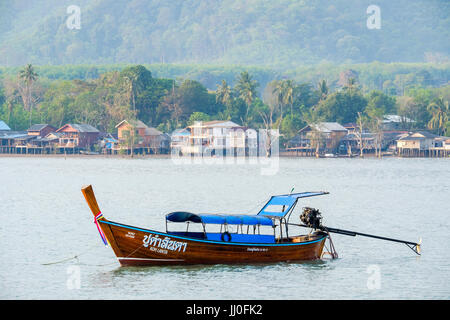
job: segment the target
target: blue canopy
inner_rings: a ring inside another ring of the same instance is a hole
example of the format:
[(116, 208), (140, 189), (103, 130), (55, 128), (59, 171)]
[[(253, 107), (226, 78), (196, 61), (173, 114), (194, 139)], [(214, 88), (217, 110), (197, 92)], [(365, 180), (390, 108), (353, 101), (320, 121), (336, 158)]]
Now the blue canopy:
[(328, 194), (328, 192), (319, 191), (321, 192), (310, 192), (296, 193), (285, 195), (272, 196), (271, 198), (261, 210), (258, 214), (258, 216), (284, 217), (289, 211), (299, 198), (311, 197), (326, 194)]
[(209, 224), (223, 224), (246, 225), (262, 225), (273, 226), (273, 220), (270, 218), (262, 216), (238, 215), (211, 214), (197, 214), (186, 212), (174, 212), (166, 215), (166, 221), (177, 222), (191, 222)]
[(217, 214), (196, 214), (188, 212), (173, 212), (166, 215), (166, 220), (173, 222), (189, 222), (209, 224), (222, 224), (245, 225), (261, 225), (274, 226), (274, 221), (271, 219), (276, 217), (281, 218), (285, 216), (295, 204), (299, 198), (302, 198), (328, 194), (328, 192), (318, 191), (320, 192), (306, 192), (283, 195), (272, 196), (270, 200), (266, 204), (257, 215), (239, 215)]

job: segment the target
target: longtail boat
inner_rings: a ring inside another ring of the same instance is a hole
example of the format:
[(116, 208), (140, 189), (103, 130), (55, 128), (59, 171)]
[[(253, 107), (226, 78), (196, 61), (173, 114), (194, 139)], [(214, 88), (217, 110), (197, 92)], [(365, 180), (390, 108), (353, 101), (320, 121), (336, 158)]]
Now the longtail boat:
[[(300, 261), (321, 259), (327, 254), (336, 259), (337, 254), (330, 236), (330, 232), (353, 236), (360, 235), (405, 243), (419, 255), (420, 244), (321, 226), (320, 212), (316, 209), (305, 207), (300, 216), (301, 224), (290, 223), (289, 219), (299, 199), (328, 194), (324, 191), (295, 193), (272, 196), (256, 215), (206, 214), (199, 214), (181, 211), (166, 214), (166, 231), (162, 232), (123, 224), (107, 220), (100, 210), (91, 185), (82, 188), (82, 192), (94, 216), (94, 222), (105, 245), (110, 245), (119, 262), (123, 266), (211, 264), (262, 263)], [(290, 235), (289, 226), (299, 226), (309, 228), (309, 234)], [(168, 231), (168, 223), (184, 224), (186, 228), (181, 231)], [(189, 231), (190, 225), (200, 226), (201, 230)], [(206, 231), (210, 226), (220, 227), (219, 230)]]

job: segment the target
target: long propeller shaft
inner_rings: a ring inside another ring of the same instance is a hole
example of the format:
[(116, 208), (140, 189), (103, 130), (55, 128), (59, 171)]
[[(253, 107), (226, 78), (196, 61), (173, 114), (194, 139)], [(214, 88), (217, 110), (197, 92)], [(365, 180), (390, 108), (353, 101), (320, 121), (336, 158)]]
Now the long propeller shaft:
[[(328, 232), (344, 235), (351, 236), (361, 236), (373, 238), (383, 240), (395, 242), (402, 243), (406, 245), (418, 255), (420, 255), (421, 245), (421, 241), (418, 243), (402, 240), (391, 238), (375, 235), (348, 230), (333, 228), (322, 226), (321, 226), (317, 228), (319, 229)], [(289, 223), (287, 224), (292, 225), (309, 228), (309, 226), (302, 224), (297, 224)]]

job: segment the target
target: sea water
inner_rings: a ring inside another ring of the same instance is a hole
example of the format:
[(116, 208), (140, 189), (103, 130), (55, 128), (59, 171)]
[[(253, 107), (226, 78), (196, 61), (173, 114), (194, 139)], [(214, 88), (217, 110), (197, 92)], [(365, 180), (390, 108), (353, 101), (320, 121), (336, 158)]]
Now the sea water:
[[(170, 158), (70, 157), (0, 157), (0, 299), (256, 299), (450, 299), (450, 221), (450, 159), (335, 159), (279, 158), (270, 172), (262, 170), (262, 164), (233, 162), (225, 163), (180, 163)], [(323, 225), (417, 242), (422, 237), (422, 255), (418, 256), (405, 245), (371, 238), (331, 235), (340, 258), (298, 263), (282, 263), (251, 265), (173, 266), (167, 267), (120, 267), (110, 247), (104, 246), (93, 222), (93, 217), (80, 190), (86, 184), (92, 184), (101, 210), (108, 219), (130, 225), (165, 231), (164, 214), (179, 210), (207, 213), (255, 214), (272, 195), (306, 191), (327, 191), (331, 194), (300, 200), (290, 222), (297, 223), (302, 206), (316, 207), (323, 213)]]

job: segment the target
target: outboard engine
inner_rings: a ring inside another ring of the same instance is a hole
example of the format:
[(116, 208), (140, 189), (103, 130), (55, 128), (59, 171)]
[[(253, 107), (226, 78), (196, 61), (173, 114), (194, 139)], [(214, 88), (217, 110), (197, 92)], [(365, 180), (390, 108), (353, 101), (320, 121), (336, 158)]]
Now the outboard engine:
[(323, 227), (322, 226), (321, 222), (322, 218), (321, 214), (318, 209), (308, 207), (304, 207), (300, 217), (301, 222), (307, 226), (314, 229), (320, 229)]

